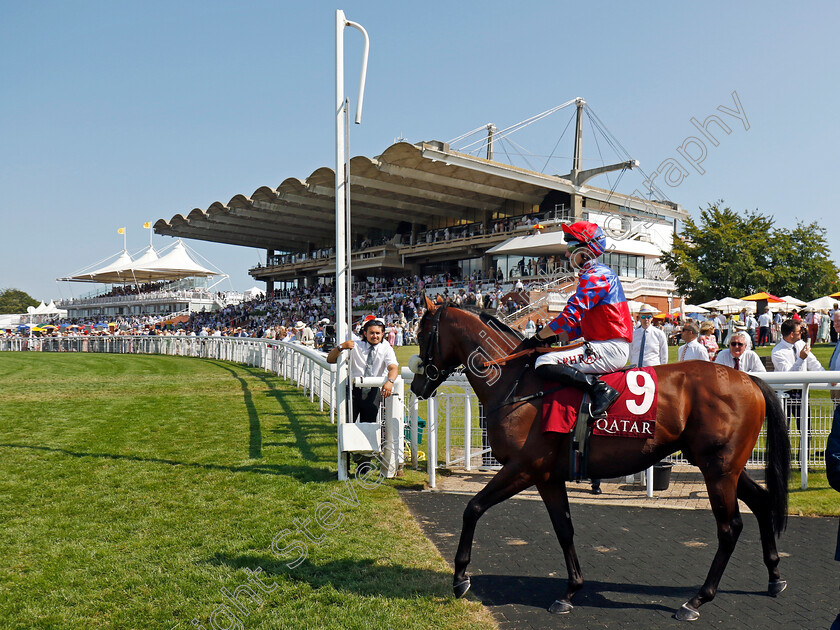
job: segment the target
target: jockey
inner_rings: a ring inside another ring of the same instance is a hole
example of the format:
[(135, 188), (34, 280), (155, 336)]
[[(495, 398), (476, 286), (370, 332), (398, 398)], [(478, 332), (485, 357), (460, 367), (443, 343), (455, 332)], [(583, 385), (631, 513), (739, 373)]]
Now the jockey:
[(569, 225), (562, 225), (567, 247), (566, 255), (573, 268), (579, 269), (579, 280), (576, 292), (569, 300), (563, 312), (534, 336), (528, 345), (534, 347), (556, 334), (562, 343), (579, 338), (580, 342), (540, 356), (535, 363), (536, 374), (541, 378), (581, 389), (591, 395), (591, 417), (602, 416), (618, 396), (618, 392), (601, 381), (597, 375), (617, 370), (627, 363), (633, 332), (632, 320), (621, 283), (614, 271), (596, 259), (606, 250), (606, 239), (603, 230), (593, 222), (582, 221)]

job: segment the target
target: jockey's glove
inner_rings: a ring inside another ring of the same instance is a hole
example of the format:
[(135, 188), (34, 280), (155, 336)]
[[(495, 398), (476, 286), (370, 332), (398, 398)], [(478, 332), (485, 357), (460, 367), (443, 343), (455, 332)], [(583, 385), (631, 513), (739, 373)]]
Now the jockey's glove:
[(520, 350), (528, 350), (549, 345), (557, 338), (553, 337), (546, 339), (542, 339), (535, 335), (522, 341), (519, 347)]

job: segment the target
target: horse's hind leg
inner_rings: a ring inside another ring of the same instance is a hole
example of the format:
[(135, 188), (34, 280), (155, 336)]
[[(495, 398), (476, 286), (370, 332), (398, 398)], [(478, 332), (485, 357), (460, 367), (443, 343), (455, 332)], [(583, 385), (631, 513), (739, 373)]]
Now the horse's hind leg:
[(698, 608), (714, 598), (722, 575), (731, 556), (743, 527), (736, 496), (736, 480), (728, 475), (711, 479), (704, 471), (711, 505), (717, 523), (718, 537), (718, 548), (704, 583), (696, 595), (683, 605), (676, 613), (676, 618), (683, 621), (693, 621), (699, 618)]
[(737, 488), (737, 495), (739, 499), (743, 500), (756, 517), (758, 522), (763, 552), (763, 558), (768, 570), (768, 593), (773, 596), (779, 595), (787, 586), (786, 581), (781, 579), (778, 566), (780, 560), (777, 552), (770, 505), (770, 495), (768, 491), (753, 480), (743, 471), (739, 478)]
[(573, 607), (570, 599), (579, 591), (583, 584), (582, 574), (573, 541), (574, 531), (570, 514), (568, 498), (564, 481), (560, 480), (537, 484), (538, 489), (548, 511), (556, 534), (564, 553), (568, 576), (566, 592), (551, 604), (549, 611), (555, 614), (569, 613)]
[(455, 558), (455, 571), (453, 581), (453, 589), (456, 597), (461, 597), (469, 590), (470, 580), (465, 571), (471, 559), (471, 551), (476, 524), (479, 519), (487, 509), (515, 495), (534, 484), (530, 474), (520, 470), (518, 466), (508, 463), (498, 472), (476, 496), (470, 500), (464, 512), (462, 530)]

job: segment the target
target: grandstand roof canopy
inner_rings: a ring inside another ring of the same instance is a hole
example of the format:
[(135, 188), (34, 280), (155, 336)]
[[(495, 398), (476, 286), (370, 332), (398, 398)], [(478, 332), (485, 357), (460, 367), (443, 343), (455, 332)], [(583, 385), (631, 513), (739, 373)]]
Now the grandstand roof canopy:
[[(487, 250), (488, 254), (526, 255), (533, 256), (558, 255), (566, 251), (567, 245), (564, 240), (562, 232), (556, 231), (547, 233), (518, 236), (514, 236), (506, 241)], [(606, 252), (614, 251), (613, 250), (631, 254), (659, 258), (662, 254), (662, 250), (652, 243), (629, 239), (624, 239), (619, 242), (610, 237), (606, 237)]]
[[(415, 144), (397, 142), (374, 158), (356, 156), (350, 162), (351, 221), (354, 235), (365, 235), (375, 228), (393, 229), (401, 220), (432, 226), (442, 218), (455, 222), (484, 220), (484, 213), (501, 211), (507, 216), (506, 206), (511, 202), (527, 205), (539, 205), (551, 190), (573, 194), (668, 218), (683, 219), (689, 215), (676, 204), (649, 201), (585, 185), (575, 186), (569, 180), (453, 151), (445, 143), (434, 141)], [(185, 215), (177, 214), (168, 220), (160, 219), (153, 225), (157, 234), (292, 252), (333, 246), (335, 241), (335, 170), (322, 166), (303, 180), (289, 177), (276, 188), (261, 187), (249, 196), (236, 195), (226, 204), (214, 202), (205, 211), (197, 208)]]

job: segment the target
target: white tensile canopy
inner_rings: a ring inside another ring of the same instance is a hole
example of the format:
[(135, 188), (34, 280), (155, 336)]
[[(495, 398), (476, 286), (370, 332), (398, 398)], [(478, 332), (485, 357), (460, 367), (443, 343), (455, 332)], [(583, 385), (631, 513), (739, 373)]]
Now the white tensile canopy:
[(170, 252), (152, 263), (141, 268), (136, 265), (134, 272), (138, 279), (150, 280), (171, 280), (192, 277), (205, 277), (218, 275), (218, 273), (205, 268), (191, 258), (180, 238)]
[(125, 272), (132, 266), (132, 260), (127, 250), (123, 250), (117, 259), (111, 263), (103, 267), (90, 271), (85, 271), (72, 276), (58, 279), (64, 281), (91, 282), (109, 284), (131, 282), (130, 277), (126, 277)]
[(183, 242), (179, 239), (168, 253), (161, 257), (151, 245), (134, 261), (125, 249), (116, 260), (106, 266), (90, 271), (83, 271), (72, 276), (58, 279), (64, 281), (92, 282), (106, 284), (126, 284), (155, 281), (176, 280), (191, 277), (209, 277), (223, 274), (207, 269), (195, 261), (189, 254)]

